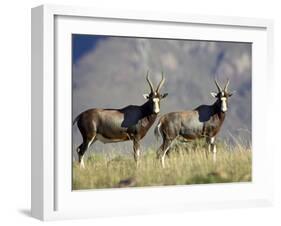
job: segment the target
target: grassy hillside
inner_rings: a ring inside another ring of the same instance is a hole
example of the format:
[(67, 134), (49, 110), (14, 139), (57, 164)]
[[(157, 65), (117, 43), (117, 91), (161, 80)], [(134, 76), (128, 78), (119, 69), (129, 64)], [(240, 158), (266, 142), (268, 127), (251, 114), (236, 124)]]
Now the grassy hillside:
[(156, 158), (155, 150), (149, 149), (142, 153), (141, 161), (137, 168), (132, 155), (118, 154), (112, 150), (105, 154), (99, 153), (92, 154), (85, 159), (86, 169), (80, 169), (76, 162), (73, 163), (73, 190), (84, 189), (107, 188), (128, 187), (156, 186), (169, 185), (184, 185), (193, 184), (216, 183), (239, 182), (244, 182), (251, 181), (252, 163), (252, 154), (251, 149), (238, 145), (235, 147), (228, 147), (222, 144), (218, 144), (217, 161), (214, 163), (211, 155), (207, 158), (205, 154), (205, 146), (201, 143), (193, 143), (188, 145), (179, 143), (174, 146), (174, 149), (166, 159), (166, 169), (162, 168), (160, 162)]

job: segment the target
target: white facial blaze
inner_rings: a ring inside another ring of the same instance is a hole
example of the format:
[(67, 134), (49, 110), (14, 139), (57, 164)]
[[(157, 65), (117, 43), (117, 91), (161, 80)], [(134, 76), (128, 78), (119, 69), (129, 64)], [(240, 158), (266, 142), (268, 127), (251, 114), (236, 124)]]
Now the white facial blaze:
[(160, 98), (153, 98), (154, 105), (154, 109), (153, 109), (155, 113), (159, 113), (160, 112), (159, 99)]
[(221, 97), (221, 109), (224, 113), (225, 111), (226, 113), (227, 109), (226, 97)]

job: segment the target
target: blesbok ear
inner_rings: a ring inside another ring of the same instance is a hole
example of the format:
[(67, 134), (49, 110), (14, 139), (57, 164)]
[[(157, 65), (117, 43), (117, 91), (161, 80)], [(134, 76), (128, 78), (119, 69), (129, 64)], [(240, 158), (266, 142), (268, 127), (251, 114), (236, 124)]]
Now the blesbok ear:
[(145, 99), (149, 99), (149, 94), (143, 94), (143, 96)]
[(230, 97), (237, 92), (235, 91), (233, 91), (227, 95)]
[(217, 98), (217, 93), (213, 92), (209, 93), (215, 98)]
[(168, 93), (165, 93), (161, 95), (161, 99), (163, 99), (168, 96)]

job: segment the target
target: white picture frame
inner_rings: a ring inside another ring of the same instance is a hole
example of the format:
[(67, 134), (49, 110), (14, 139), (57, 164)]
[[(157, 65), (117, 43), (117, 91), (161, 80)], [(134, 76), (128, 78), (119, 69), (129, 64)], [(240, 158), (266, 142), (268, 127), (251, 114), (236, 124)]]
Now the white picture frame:
[[(273, 52), (273, 24), (272, 20), (215, 16), (183, 15), (167, 13), (140, 12), (105, 10), (65, 6), (44, 5), (32, 9), (32, 187), (31, 213), (33, 217), (43, 220), (49, 220), (123, 215), (181, 211), (201, 209), (242, 207), (271, 205), (273, 201), (273, 178), (268, 176), (273, 172), (273, 148), (270, 148), (270, 139), (266, 132), (270, 130), (268, 111), (259, 111), (258, 102), (266, 103), (264, 109), (270, 109), (271, 100), (265, 100), (263, 93), (272, 94), (273, 76), (272, 70)], [(80, 192), (71, 190), (71, 148), (68, 154), (69, 142), (64, 146), (60, 146), (64, 151), (57, 152), (58, 142), (56, 136), (63, 137), (67, 140), (71, 139), (71, 118), (67, 112), (70, 108), (71, 104), (69, 93), (71, 93), (71, 64), (69, 35), (73, 32), (92, 34), (94, 28), (95, 34), (121, 35), (145, 37), (166, 37), (208, 40), (242, 41), (253, 42), (253, 72), (252, 76), (253, 84), (253, 179), (252, 183), (174, 186), (120, 189), (112, 189), (96, 190)], [(158, 26), (164, 27), (156, 33), (154, 28)], [(140, 29), (134, 29), (137, 25)]]

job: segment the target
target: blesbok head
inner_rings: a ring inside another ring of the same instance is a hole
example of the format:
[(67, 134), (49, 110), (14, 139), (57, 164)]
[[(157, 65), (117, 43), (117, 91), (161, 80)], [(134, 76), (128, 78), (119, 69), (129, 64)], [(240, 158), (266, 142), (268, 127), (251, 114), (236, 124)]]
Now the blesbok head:
[(219, 106), (220, 105), (221, 112), (226, 112), (228, 109), (228, 98), (232, 96), (234, 92), (229, 92), (228, 90), (229, 82), (229, 78), (223, 89), (221, 87), (215, 78), (215, 83), (218, 90), (218, 92), (211, 92), (211, 95), (216, 98), (217, 98)]
[(149, 73), (147, 71), (146, 79), (149, 85), (150, 89), (150, 93), (148, 94), (143, 94), (144, 98), (148, 100), (151, 104), (152, 109), (153, 113), (158, 114), (160, 111), (160, 103), (161, 99), (163, 99), (169, 94), (167, 93), (162, 94), (161, 95), (160, 90), (163, 85), (165, 81), (165, 79), (163, 73), (162, 74), (162, 78), (157, 87), (156, 90), (155, 90), (151, 81), (149, 77)]

